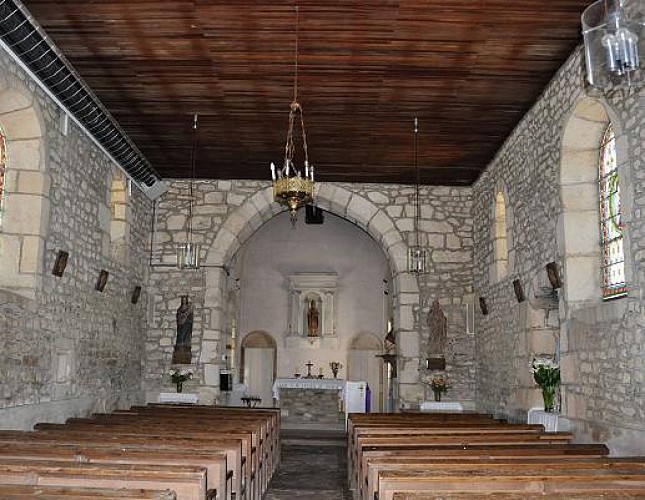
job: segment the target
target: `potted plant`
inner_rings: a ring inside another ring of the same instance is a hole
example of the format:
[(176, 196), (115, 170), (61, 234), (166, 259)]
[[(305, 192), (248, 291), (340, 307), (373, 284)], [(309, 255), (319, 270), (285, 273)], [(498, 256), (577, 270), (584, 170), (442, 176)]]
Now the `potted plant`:
[(560, 380), (560, 365), (550, 358), (534, 358), (531, 365), (531, 372), (536, 383), (541, 389), (544, 402), (544, 406), (545, 412), (553, 412), (555, 405), (555, 392)]
[(448, 386), (445, 378), (439, 376), (437, 377), (433, 377), (431, 381), (430, 385), (433, 391), (435, 401), (440, 402), (442, 393), (447, 392)]
[(192, 378), (193, 373), (189, 370), (183, 369), (185, 370), (171, 369), (169, 373), (172, 381), (176, 386), (177, 393), (181, 393), (183, 389), (183, 383)]

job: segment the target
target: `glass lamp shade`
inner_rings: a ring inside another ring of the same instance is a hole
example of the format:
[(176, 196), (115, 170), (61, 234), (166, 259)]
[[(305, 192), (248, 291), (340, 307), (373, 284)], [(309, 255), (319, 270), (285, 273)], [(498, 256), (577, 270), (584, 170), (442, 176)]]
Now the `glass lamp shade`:
[(427, 272), (427, 267), (428, 259), (426, 250), (417, 246), (413, 246), (408, 249), (408, 272), (421, 274)]
[(181, 269), (198, 269), (200, 266), (200, 261), (201, 245), (188, 240), (187, 242), (180, 244), (177, 250), (177, 267)]
[(642, 55), (645, 49), (645, 21), (643, 17), (642, 2), (634, 2), (630, 3), (625, 0), (597, 0), (584, 11), (581, 17), (588, 82), (594, 87), (607, 90), (612, 87), (629, 86), (642, 82), (645, 70)]

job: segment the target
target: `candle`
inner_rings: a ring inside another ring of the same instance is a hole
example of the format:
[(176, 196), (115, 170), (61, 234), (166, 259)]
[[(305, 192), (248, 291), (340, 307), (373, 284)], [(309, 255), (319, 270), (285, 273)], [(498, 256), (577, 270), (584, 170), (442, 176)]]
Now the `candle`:
[(274, 181), (276, 180), (275, 167), (274, 163), (272, 162), (270, 166), (271, 170), (272, 180)]
[(323, 375), (323, 369), (321, 366), (319, 369), (319, 374), (322, 375)]

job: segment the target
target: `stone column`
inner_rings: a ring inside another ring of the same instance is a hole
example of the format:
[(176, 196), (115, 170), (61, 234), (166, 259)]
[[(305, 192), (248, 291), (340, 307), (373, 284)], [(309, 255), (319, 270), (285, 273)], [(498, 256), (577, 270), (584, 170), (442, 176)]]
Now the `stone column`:
[(227, 283), (225, 270), (221, 268), (206, 268), (206, 289), (204, 299), (204, 313), (205, 321), (203, 333), (200, 362), (204, 371), (204, 385), (199, 390), (201, 402), (207, 404), (212, 403), (219, 394), (219, 379), (220, 371), (224, 366), (222, 360), (225, 348), (221, 340), (225, 338), (224, 331), (224, 301)]

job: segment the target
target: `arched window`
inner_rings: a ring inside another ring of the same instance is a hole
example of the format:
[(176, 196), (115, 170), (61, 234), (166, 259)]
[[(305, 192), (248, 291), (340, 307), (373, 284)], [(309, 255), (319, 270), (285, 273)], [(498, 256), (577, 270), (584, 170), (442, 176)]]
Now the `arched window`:
[(6, 159), (6, 138), (4, 132), (0, 126), (0, 229), (2, 226), (2, 221), (4, 209), (5, 187)]
[(616, 140), (613, 128), (610, 123), (603, 136), (600, 150), (599, 165), (599, 188), (602, 270), (602, 290), (604, 299), (615, 298), (626, 295), (625, 270), (625, 257), (623, 245), (623, 224), (621, 214), (620, 192), (616, 153)]
[(493, 283), (499, 282), (508, 275), (508, 253), (506, 199), (503, 191), (499, 190), (495, 196), (493, 211), (493, 218), (494, 216), (492, 231), (493, 255), (492, 280)]

